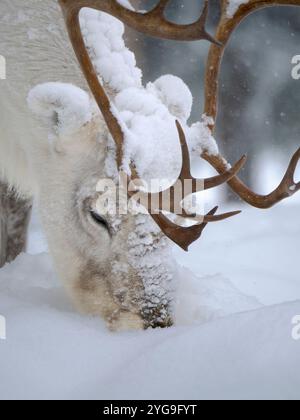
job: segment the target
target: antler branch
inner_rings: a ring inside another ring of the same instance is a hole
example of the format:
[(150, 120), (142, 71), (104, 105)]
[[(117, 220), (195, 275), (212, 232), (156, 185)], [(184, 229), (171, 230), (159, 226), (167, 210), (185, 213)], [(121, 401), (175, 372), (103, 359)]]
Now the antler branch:
[[(300, 6), (300, 0), (249, 0), (247, 3), (241, 4), (233, 16), (229, 17), (227, 13), (228, 4), (228, 0), (222, 0), (222, 14), (216, 35), (216, 39), (223, 46), (219, 47), (211, 45), (207, 64), (205, 80), (205, 106), (204, 113), (213, 119), (214, 123), (209, 128), (214, 131), (218, 108), (218, 94), (220, 70), (225, 49), (231, 36), (234, 31), (245, 18), (255, 11), (268, 7), (277, 6)], [(300, 150), (298, 150), (293, 157), (291, 161), (286, 174), (279, 186), (271, 193), (267, 195), (261, 195), (257, 194), (251, 190), (237, 177), (232, 178), (228, 183), (234, 192), (241, 198), (252, 206), (264, 209), (272, 206), (297, 192), (300, 188), (299, 184), (295, 184), (294, 179), (295, 171), (300, 158)], [(229, 165), (226, 160), (222, 155), (212, 156), (207, 153), (203, 153), (202, 157), (214, 167), (219, 173), (223, 173)]]
[[(182, 158), (182, 165), (181, 172), (176, 182), (168, 189), (158, 193), (145, 193), (139, 192), (139, 196), (142, 200), (143, 203), (148, 203), (147, 207), (150, 212), (156, 211), (163, 212), (161, 211), (170, 212), (179, 216), (201, 220), (201, 222), (207, 223), (220, 221), (233, 216), (241, 212), (233, 212), (217, 215), (218, 216), (212, 215), (191, 215), (186, 212), (181, 204), (185, 198), (189, 195), (204, 191), (218, 186), (227, 182), (235, 176), (242, 168), (246, 161), (246, 156), (243, 156), (231, 169), (224, 172), (221, 175), (205, 179), (197, 179), (192, 176), (190, 158), (188, 147), (185, 135), (181, 125), (177, 120), (176, 124), (181, 146)], [(190, 180), (188, 191), (184, 191), (185, 186), (188, 182)], [(176, 186), (178, 182), (180, 187), (178, 192)], [(164, 197), (167, 197), (167, 202), (164, 202)], [(152, 208), (154, 204), (156, 204), (156, 208)]]
[[(207, 223), (202, 223), (189, 227), (182, 227), (177, 225), (172, 222), (166, 217), (161, 213), (158, 215), (152, 215), (153, 220), (160, 226), (162, 230), (170, 239), (184, 250), (184, 251), (188, 251), (190, 245), (199, 239), (207, 225)], [(213, 217), (219, 208), (217, 206), (206, 215)]]
[[(295, 183), (294, 177), (297, 166), (300, 159), (300, 150), (299, 148), (291, 160), (285, 175), (277, 188), (271, 193), (267, 195), (261, 195), (254, 192), (248, 187), (236, 176), (229, 180), (228, 183), (232, 190), (243, 200), (252, 206), (262, 209), (267, 209), (273, 206), (283, 200), (290, 197), (300, 190), (300, 183)], [(205, 153), (201, 156), (216, 169), (221, 175), (227, 169), (227, 161), (220, 155), (214, 156)]]
[[(257, 10), (278, 5), (285, 6), (283, 5), (300, 6), (300, 0), (249, 0), (248, 3), (241, 4), (232, 18), (227, 15), (228, 4), (228, 0), (222, 0), (222, 13), (215, 37), (216, 41), (218, 42), (218, 46), (214, 45), (211, 46), (206, 67), (205, 86), (205, 106), (204, 113), (216, 120), (218, 108), (218, 96), (219, 78), (223, 56), (227, 45), (233, 33), (245, 18)], [(211, 126), (212, 130), (215, 126)]]
[(211, 42), (216, 42), (212, 36), (207, 33), (205, 27), (208, 11), (208, 0), (206, 0), (203, 11), (199, 19), (194, 23), (186, 25), (181, 25), (171, 22), (165, 18), (165, 11), (170, 0), (160, 0), (154, 9), (146, 13), (141, 13), (130, 10), (124, 7), (116, 0), (59, 0), (60, 4), (67, 13), (73, 13), (78, 14), (81, 8), (86, 7), (93, 8), (111, 15), (120, 20), (131, 28), (147, 35), (164, 39), (182, 41), (186, 41), (207, 40)]

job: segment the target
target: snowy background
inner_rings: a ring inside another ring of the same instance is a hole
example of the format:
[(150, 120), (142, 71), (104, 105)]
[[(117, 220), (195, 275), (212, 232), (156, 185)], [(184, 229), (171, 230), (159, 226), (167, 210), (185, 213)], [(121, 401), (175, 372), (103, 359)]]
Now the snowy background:
[(82, 399), (178, 399), (253, 398), (300, 399), (300, 342), (292, 339), (292, 319), (300, 313), (299, 226), (299, 207), (292, 204), (280, 206), (268, 212), (245, 209), (242, 215), (230, 221), (210, 227), (201, 241), (194, 246), (189, 254), (176, 250), (176, 257), (181, 267), (178, 272), (179, 284), (176, 313), (177, 325), (171, 329), (115, 334), (108, 332), (101, 320), (80, 316), (74, 311), (53, 271), (51, 262), (46, 252), (46, 246), (36, 220), (31, 227), (30, 254), (23, 255), (0, 272), (0, 307), (7, 320), (7, 341), (0, 341), (0, 398)]

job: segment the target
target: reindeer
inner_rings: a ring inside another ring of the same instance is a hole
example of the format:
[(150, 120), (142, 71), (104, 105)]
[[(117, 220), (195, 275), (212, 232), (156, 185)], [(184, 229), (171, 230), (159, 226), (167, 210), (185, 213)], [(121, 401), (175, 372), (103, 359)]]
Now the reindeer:
[[(241, 21), (254, 11), (268, 6), (283, 5), (300, 5), (300, 0), (252, 0), (240, 2), (236, 6), (226, 0), (222, 0), (222, 13), (215, 38), (209, 35), (205, 29), (208, 11), (208, 0), (200, 17), (194, 24), (180, 25), (168, 21), (164, 15), (169, 0), (160, 0), (153, 10), (143, 13), (136, 12), (126, 0), (63, 0), (27, 1), (24, 7), (22, 0), (2, 0), (0, 7), (0, 48), (7, 61), (7, 80), (1, 83), (1, 114), (0, 161), (2, 185), (1, 196), (1, 248), (2, 264), (15, 258), (25, 247), (26, 233), (33, 196), (37, 201), (43, 226), (57, 271), (67, 291), (80, 311), (104, 318), (112, 330), (133, 328), (166, 327), (172, 325), (174, 282), (176, 275), (171, 254), (173, 242), (186, 251), (199, 238), (208, 223), (223, 220), (239, 213), (234, 212), (217, 215), (217, 207), (205, 215), (196, 214), (184, 205), (187, 195), (228, 183), (235, 193), (252, 206), (265, 209), (292, 195), (300, 189), (300, 183), (295, 183), (294, 175), (300, 156), (300, 148), (293, 156), (282, 182), (273, 192), (265, 196), (256, 194), (240, 181), (237, 175), (246, 161), (244, 156), (232, 168), (216, 147), (203, 146), (199, 155), (218, 171), (220, 175), (204, 180), (197, 180), (191, 175), (190, 160), (189, 128), (176, 107), (171, 106), (168, 110), (178, 148), (181, 167), (177, 181), (166, 190), (157, 192), (138, 191), (148, 213), (120, 215), (101, 213), (96, 204), (102, 192), (97, 191), (98, 181), (110, 177), (115, 183), (118, 170), (124, 170), (127, 200), (134, 198), (138, 187), (128, 188), (134, 180), (141, 178), (138, 162), (126, 156), (126, 145), (131, 132), (116, 107), (119, 77), (114, 78), (115, 83), (112, 87), (100, 68), (80, 17), (81, 8), (90, 8), (109, 15), (139, 32), (155, 37), (179, 41), (192, 41), (205, 40), (211, 43), (207, 66), (205, 85), (205, 107), (202, 128), (212, 143), (217, 111), (218, 82), (223, 53), (231, 35)], [(175, 185), (190, 181), (191, 190), (178, 196)], [(27, 95), (31, 109), (43, 117), (43, 122), (31, 114), (27, 105)], [(165, 207), (163, 196), (169, 196), (169, 208)], [(40, 84), (46, 81), (53, 81), (45, 86)], [(132, 77), (138, 77), (135, 69)]]

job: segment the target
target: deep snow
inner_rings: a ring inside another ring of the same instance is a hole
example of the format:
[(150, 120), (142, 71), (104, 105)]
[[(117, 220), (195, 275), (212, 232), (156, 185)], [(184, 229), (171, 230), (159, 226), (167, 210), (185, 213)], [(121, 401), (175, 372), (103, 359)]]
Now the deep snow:
[[(253, 398), (300, 399), (300, 342), (292, 339), (292, 319), (300, 313), (299, 245), (300, 227), (298, 221), (299, 207), (284, 205), (267, 212), (246, 209), (242, 215), (230, 221), (210, 226), (201, 241), (192, 247), (190, 254), (175, 250), (177, 260), (191, 269), (193, 273), (184, 268), (179, 269), (179, 286), (176, 312), (177, 326), (171, 329), (113, 334), (108, 332), (101, 320), (78, 315), (72, 308), (52, 270), (51, 262), (47, 254), (23, 255), (0, 272), (0, 313), (7, 319), (7, 341), (0, 341), (0, 398), (40, 399), (63, 398), (106, 399), (178, 399)], [(31, 253), (46, 250), (37, 226), (33, 225), (30, 246)]]

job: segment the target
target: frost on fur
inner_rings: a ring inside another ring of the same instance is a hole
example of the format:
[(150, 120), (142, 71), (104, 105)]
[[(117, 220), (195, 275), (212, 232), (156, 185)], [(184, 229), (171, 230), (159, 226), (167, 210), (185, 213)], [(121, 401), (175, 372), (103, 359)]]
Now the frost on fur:
[(46, 83), (37, 86), (30, 91), (28, 97), (28, 105), (33, 112), (51, 122), (57, 135), (68, 135), (74, 133), (85, 124), (90, 121), (92, 117), (91, 104), (89, 95), (81, 89), (70, 84), (58, 83)]

